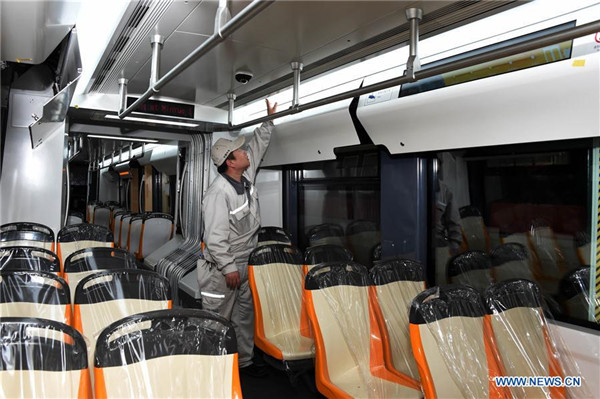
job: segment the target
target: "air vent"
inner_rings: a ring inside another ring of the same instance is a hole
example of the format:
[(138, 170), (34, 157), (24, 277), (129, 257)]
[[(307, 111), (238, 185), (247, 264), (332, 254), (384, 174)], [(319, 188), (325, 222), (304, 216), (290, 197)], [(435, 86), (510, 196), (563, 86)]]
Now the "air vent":
[(152, 30), (173, 1), (174, 0), (142, 0), (137, 2), (134, 9), (119, 33), (111, 50), (104, 55), (104, 60), (99, 68), (94, 72), (95, 78), (89, 92), (116, 92), (116, 87), (115, 82), (120, 76), (120, 74), (140, 44), (148, 44), (148, 39)]

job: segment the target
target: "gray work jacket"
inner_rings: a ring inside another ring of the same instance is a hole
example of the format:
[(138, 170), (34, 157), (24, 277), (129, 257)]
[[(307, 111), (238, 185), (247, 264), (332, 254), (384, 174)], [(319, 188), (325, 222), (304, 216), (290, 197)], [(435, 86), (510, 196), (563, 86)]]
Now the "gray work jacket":
[(221, 175), (217, 176), (208, 189), (204, 198), (202, 207), (204, 228), (204, 258), (215, 265), (218, 270), (224, 275), (233, 272), (238, 271), (240, 267), (246, 267), (249, 255), (257, 244), (257, 233), (260, 227), (260, 217), (257, 191), (254, 184), (257, 170), (268, 147), (273, 127), (273, 122), (265, 122), (260, 127), (256, 128), (247, 149), (250, 165), (243, 175), (249, 182), (248, 193), (238, 194), (232, 184)]

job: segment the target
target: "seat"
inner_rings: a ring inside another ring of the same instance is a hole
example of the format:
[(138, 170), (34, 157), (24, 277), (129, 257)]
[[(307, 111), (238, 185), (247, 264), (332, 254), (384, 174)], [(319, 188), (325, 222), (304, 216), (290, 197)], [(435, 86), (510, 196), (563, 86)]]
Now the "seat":
[(260, 246), (272, 244), (283, 244), (292, 245), (291, 241), (290, 234), (283, 229), (278, 227), (272, 226), (266, 226), (260, 228), (258, 232), (258, 241), (257, 246)]
[(537, 258), (539, 262), (541, 278), (536, 278), (544, 292), (554, 295), (558, 293), (558, 286), (560, 279), (567, 271), (564, 256), (560, 248), (553, 230), (543, 221), (537, 221), (533, 222), (529, 232), (530, 242), (536, 253)]
[[(254, 303), (255, 325), (255, 344), (266, 354), (282, 362), (286, 362), (313, 358), (313, 340), (307, 337), (309, 327), (306, 322), (303, 326), (301, 317), (302, 301), (302, 295), (303, 265), (301, 253), (294, 247), (284, 244), (269, 244), (257, 248), (250, 254), (248, 272), (250, 285)], [(312, 367), (312, 360), (308, 366)]]
[(523, 278), (525, 279), (534, 280), (533, 274), (530, 268), (529, 256), (528, 255), (527, 250), (522, 244), (516, 243), (507, 243), (494, 248), (491, 253), (492, 269), (492, 274), (497, 282), (503, 281), (516, 278)]
[(174, 231), (174, 225), (173, 216), (163, 213), (151, 213), (145, 215), (143, 217), (139, 242), (139, 248), (134, 254), (138, 259), (142, 260), (156, 250), (172, 239)]
[[(75, 290), (75, 299), (73, 303), (73, 320), (74, 326), (88, 341), (90, 350), (95, 348), (96, 337), (105, 328), (114, 322), (131, 315), (156, 310), (171, 309), (170, 287), (168, 281), (154, 272), (136, 269), (119, 269), (95, 273), (82, 279)], [(90, 358), (94, 355), (90, 352)]]
[(127, 250), (127, 245), (129, 240), (130, 228), (130, 222), (132, 217), (139, 214), (133, 213), (129, 213), (122, 216), (121, 221), (119, 233), (118, 247)]
[(113, 236), (114, 234), (114, 218), (116, 213), (125, 211), (127, 210), (119, 205), (121, 204), (116, 205), (110, 207), (109, 226), (109, 230), (110, 228), (113, 232)]
[(459, 210), (464, 239), (469, 250), (478, 250), (488, 252), (491, 250), (490, 240), (481, 212), (476, 207), (468, 205), (460, 208)]
[(381, 235), (377, 226), (374, 222), (365, 220), (355, 220), (348, 224), (346, 228), (346, 235), (347, 241), (356, 261), (361, 264), (369, 267), (372, 263), (372, 255), (374, 248), (381, 242)]
[(343, 228), (340, 225), (331, 223), (325, 223), (312, 227), (307, 234), (309, 246), (315, 246), (325, 244), (333, 244), (343, 246), (345, 247), (346, 245)]
[(139, 249), (141, 235), (142, 233), (142, 228), (145, 214), (139, 214), (132, 216), (129, 220), (128, 232), (127, 239), (126, 247), (127, 251), (135, 256)]
[(109, 206), (98, 205), (94, 207), (93, 220), (93, 224), (96, 225), (105, 227), (110, 229), (110, 218), (111, 210)]
[(305, 250), (304, 256), (305, 274), (313, 267), (321, 263), (339, 261), (341, 262), (353, 260), (353, 254), (347, 249), (340, 245), (328, 244), (321, 245), (309, 247)]
[(112, 227), (114, 242), (116, 247), (119, 247), (120, 236), (121, 232), (122, 218), (126, 215), (130, 214), (130, 212), (123, 210), (124, 211), (119, 211), (114, 213), (113, 228)]
[[(486, 317), (493, 332), (499, 356), (504, 366), (504, 371), (507, 376), (557, 376), (564, 377), (557, 350), (553, 343), (542, 309), (542, 301), (539, 287), (531, 281), (519, 279), (515, 279), (496, 284), (488, 288), (485, 293), (485, 301), (489, 315)], [(566, 393), (564, 387), (511, 387), (511, 392), (515, 398), (537, 397), (556, 398), (566, 398)]]
[(5, 317), (37, 317), (52, 320), (70, 325), (72, 314), (69, 287), (63, 279), (51, 273), (40, 271), (16, 271), (0, 270), (0, 316)]
[(369, 297), (369, 287), (372, 283), (366, 267), (354, 262), (331, 262), (320, 264), (308, 272), (305, 282), (305, 298), (315, 340), (316, 352), (316, 384), (319, 391), (329, 398), (373, 397), (386, 398), (421, 398), (421, 393), (418, 382), (408, 377), (392, 373), (385, 368), (381, 335)]
[(53, 231), (47, 226), (38, 223), (22, 222), (17, 222), (13, 223), (10, 223), (0, 226), (0, 247), (31, 246), (42, 248), (52, 251), (54, 251), (54, 245), (55, 237)]
[(451, 283), (468, 285), (482, 292), (484, 290), (493, 283), (491, 258), (484, 251), (468, 251), (451, 258), (448, 264), (448, 278)]
[(138, 269), (142, 267), (133, 256), (124, 250), (112, 248), (94, 247), (96, 248), (87, 248), (74, 252), (66, 260), (64, 268), (64, 276), (71, 288), (71, 303), (74, 303), (75, 297), (75, 290), (81, 280), (91, 274), (106, 270), (127, 269)]
[(404, 374), (414, 379), (419, 380), (418, 368), (412, 352), (410, 341), (408, 312), (412, 299), (425, 289), (425, 272), (422, 264), (414, 260), (395, 258), (376, 263), (370, 271), (374, 285), (370, 287), (372, 303), (383, 338), (385, 364), (388, 369)]
[(581, 266), (590, 266), (590, 257), (591, 259), (590, 250), (590, 239), (589, 234), (581, 232), (576, 235), (575, 241), (577, 257)]
[(593, 305), (589, 295), (590, 275), (591, 272), (590, 267), (582, 267), (568, 273), (560, 282), (560, 295), (563, 300), (563, 311), (570, 317), (582, 320), (588, 320), (589, 308)]
[(98, 337), (95, 354), (95, 398), (116, 398), (242, 398), (239, 376), (236, 339), (234, 329), (231, 323), (213, 312), (189, 309), (178, 309), (148, 312), (127, 317), (116, 322), (102, 331)]
[(4, 247), (0, 248), (0, 270), (29, 270), (49, 272), (54, 274), (61, 275), (61, 271), (60, 260), (56, 254), (49, 250), (37, 247), (32, 247), (19, 246), (15, 247)]
[(80, 224), (85, 222), (83, 214), (79, 212), (69, 212), (67, 220), (66, 225), (71, 225)]
[(92, 398), (89, 375), (86, 345), (84, 340), (80, 333), (70, 326), (51, 320), (28, 318), (7, 317), (0, 319), (0, 379), (2, 383), (0, 387), (0, 396), (10, 398)]
[(412, 300), (409, 316), (411, 345), (418, 367), (424, 392), (426, 398), (508, 398), (506, 389), (497, 387), (493, 378), (501, 375), (501, 368), (497, 361), (491, 331), (488, 324), (484, 323), (485, 307), (480, 294), (473, 288), (460, 285), (450, 285), (442, 287), (433, 287), (422, 292)]
[(86, 210), (86, 222), (90, 224), (93, 224), (94, 218), (94, 210), (96, 206), (102, 206), (103, 204), (102, 202), (98, 201), (92, 201), (87, 205)]
[(63, 267), (67, 258), (75, 251), (87, 248), (100, 247), (106, 247), (110, 248), (114, 247), (113, 237), (111, 232), (106, 227), (86, 224), (78, 224), (80, 225), (65, 226), (59, 231), (57, 239), (57, 253)]

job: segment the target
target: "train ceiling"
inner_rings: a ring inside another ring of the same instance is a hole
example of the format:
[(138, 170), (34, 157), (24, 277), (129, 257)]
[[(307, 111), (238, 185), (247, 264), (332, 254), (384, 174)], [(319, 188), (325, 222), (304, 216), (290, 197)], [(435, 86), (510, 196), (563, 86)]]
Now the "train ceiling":
[[(424, 14), (420, 29), (422, 39), (524, 3), (520, 1), (292, 1), (280, 0), (274, 3), (236, 32), (231, 37), (200, 59), (161, 90), (160, 95), (198, 104), (224, 108), (227, 102), (226, 94), (233, 91), (237, 96), (236, 105), (244, 104), (291, 85), (293, 77), (289, 62), (298, 61), (304, 63), (303, 80), (319, 74), (407, 43), (409, 26), (404, 12), (407, 8), (420, 7)], [(157, 33), (165, 37), (161, 65), (161, 76), (212, 35), (219, 2), (215, 0), (166, 1), (162, 0), (142, 0), (131, 3), (101, 58), (86, 88), (89, 93), (118, 93), (117, 81), (121, 76), (129, 79), (129, 95), (142, 94), (148, 87), (151, 55), (150, 36)], [(234, 74), (240, 70), (250, 71), (254, 76), (250, 82), (244, 85), (235, 81)], [(233, 17), (250, 2), (244, 1), (227, 2)]]

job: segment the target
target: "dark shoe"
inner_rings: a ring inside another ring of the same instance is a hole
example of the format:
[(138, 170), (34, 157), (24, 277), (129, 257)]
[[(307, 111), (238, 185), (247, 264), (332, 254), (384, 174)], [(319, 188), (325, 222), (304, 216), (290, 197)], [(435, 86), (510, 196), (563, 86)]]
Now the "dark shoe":
[(242, 376), (244, 376), (256, 378), (264, 378), (268, 376), (268, 373), (266, 367), (260, 367), (254, 364), (250, 365), (239, 369)]

